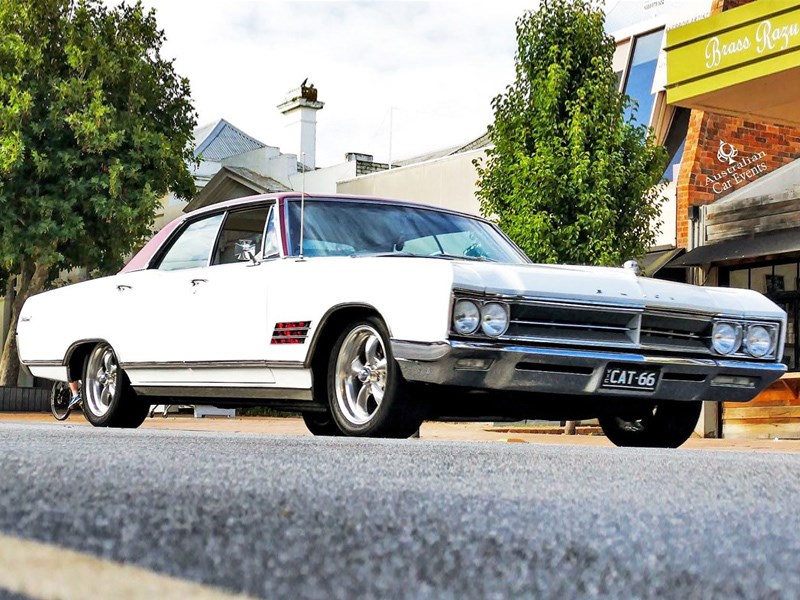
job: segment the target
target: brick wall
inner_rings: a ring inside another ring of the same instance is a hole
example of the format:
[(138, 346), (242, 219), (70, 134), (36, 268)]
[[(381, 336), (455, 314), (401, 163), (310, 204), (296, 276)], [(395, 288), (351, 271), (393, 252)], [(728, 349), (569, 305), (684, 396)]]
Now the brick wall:
[[(686, 144), (677, 185), (677, 243), (679, 247), (687, 247), (689, 232), (688, 206), (708, 204), (722, 198), (731, 192), (800, 157), (800, 129), (776, 124), (750, 121), (739, 118), (693, 110), (691, 114)], [(712, 0), (712, 14), (746, 4), (753, 0)]]

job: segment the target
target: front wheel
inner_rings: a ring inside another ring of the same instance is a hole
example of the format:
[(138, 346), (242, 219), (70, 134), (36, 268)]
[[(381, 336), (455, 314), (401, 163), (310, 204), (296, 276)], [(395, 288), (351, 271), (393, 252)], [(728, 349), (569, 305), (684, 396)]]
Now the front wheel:
[(690, 438), (699, 419), (702, 403), (700, 401), (665, 401), (633, 411), (626, 411), (620, 414), (602, 415), (598, 420), (606, 436), (617, 446), (677, 448)]
[(330, 412), (303, 412), (302, 417), (305, 424), (310, 433), (315, 436), (341, 436), (342, 432), (337, 425)]
[(145, 420), (150, 406), (141, 401), (132, 390), (126, 373), (120, 368), (116, 355), (108, 343), (99, 343), (91, 352), (85, 361), (82, 393), (85, 417), (95, 426), (105, 427), (136, 428)]
[(71, 399), (71, 392), (67, 383), (62, 381), (58, 381), (53, 384), (50, 395), (50, 404), (51, 412), (56, 420), (62, 421), (67, 419), (72, 411), (69, 407)]
[(406, 438), (418, 430), (425, 416), (424, 404), (418, 399), (413, 399), (392, 355), (388, 332), (382, 321), (375, 317), (369, 317), (350, 324), (344, 328), (333, 348), (328, 365), (327, 380), (328, 398), (332, 415), (343, 434), (353, 436)]

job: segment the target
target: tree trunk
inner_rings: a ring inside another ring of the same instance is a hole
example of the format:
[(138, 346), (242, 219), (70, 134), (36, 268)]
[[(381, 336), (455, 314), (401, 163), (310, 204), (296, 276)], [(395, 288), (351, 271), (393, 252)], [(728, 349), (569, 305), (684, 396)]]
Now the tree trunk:
[(39, 264), (34, 264), (24, 261), (19, 272), (14, 279), (14, 284), (9, 283), (6, 295), (6, 301), (11, 300), (11, 316), (7, 333), (0, 360), (0, 386), (16, 386), (18, 381), (20, 365), (18, 354), (15, 334), (19, 315), (23, 304), (28, 297), (43, 290), (47, 282), (49, 267)]
[(576, 435), (576, 428), (580, 421), (566, 421), (565, 427), (564, 434), (569, 435)]

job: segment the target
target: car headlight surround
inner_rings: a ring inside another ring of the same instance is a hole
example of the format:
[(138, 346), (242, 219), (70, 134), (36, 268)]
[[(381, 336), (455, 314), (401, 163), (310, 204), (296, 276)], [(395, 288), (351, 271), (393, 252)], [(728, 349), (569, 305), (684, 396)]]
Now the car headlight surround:
[(470, 300), (462, 299), (455, 302), (453, 312), (452, 326), (454, 331), (461, 335), (468, 335), (476, 332), (481, 325), (481, 313), (477, 304)]
[(509, 309), (506, 304), (498, 302), (488, 302), (481, 307), (481, 328), (484, 334), (491, 337), (497, 337), (501, 336), (507, 331), (509, 324)]
[(747, 353), (756, 358), (763, 358), (769, 356), (774, 350), (777, 338), (777, 333), (776, 328), (760, 324), (753, 324), (748, 326), (744, 334), (743, 341), (743, 346)]
[(734, 353), (740, 349), (742, 342), (742, 326), (738, 323), (726, 321), (718, 321), (714, 323), (712, 333), (712, 344), (713, 348), (718, 354), (729, 355)]

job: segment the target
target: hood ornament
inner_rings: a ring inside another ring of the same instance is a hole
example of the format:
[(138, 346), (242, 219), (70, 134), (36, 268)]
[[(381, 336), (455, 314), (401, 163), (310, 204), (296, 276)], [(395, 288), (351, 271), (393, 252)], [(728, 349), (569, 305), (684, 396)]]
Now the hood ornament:
[(626, 261), (623, 265), (624, 269), (632, 271), (637, 276), (641, 274), (641, 269), (640, 265), (638, 261), (634, 259), (631, 259)]

